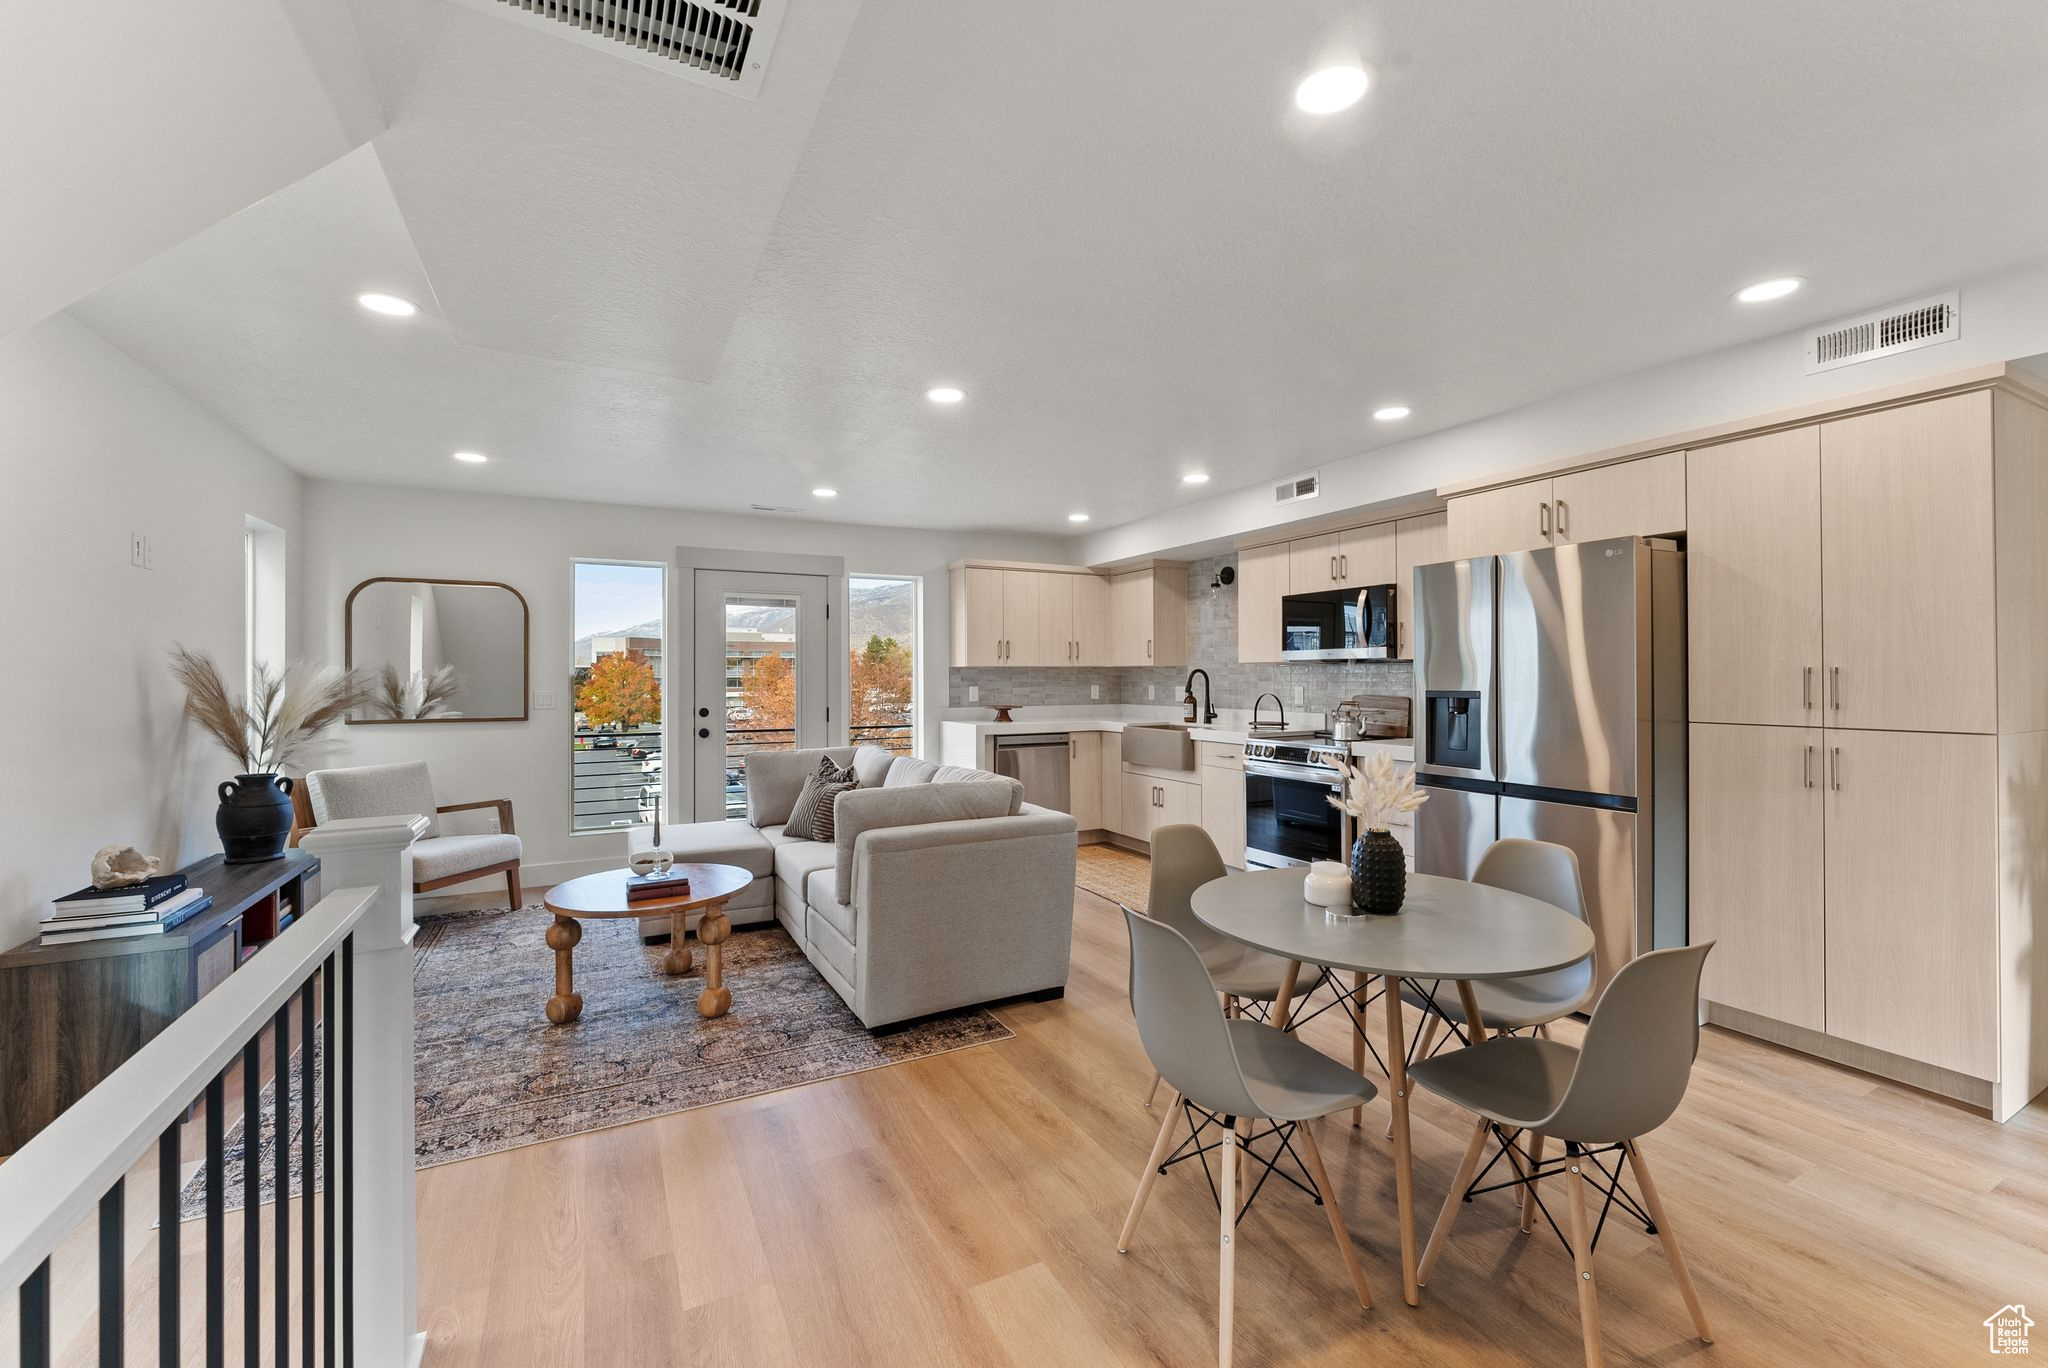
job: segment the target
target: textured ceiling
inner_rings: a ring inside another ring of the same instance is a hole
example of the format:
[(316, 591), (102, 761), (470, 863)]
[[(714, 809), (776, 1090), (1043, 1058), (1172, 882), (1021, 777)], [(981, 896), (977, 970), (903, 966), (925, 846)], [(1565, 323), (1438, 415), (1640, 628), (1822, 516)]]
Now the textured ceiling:
[[(1065, 514), (1086, 507), (1100, 527), (1196, 497), (1177, 477), (1200, 465), (1226, 490), (1648, 366), (1875, 305), (2040, 256), (2048, 194), (2048, 26), (2034, 0), (1931, 6), (1915, 0), (1607, 6), (1543, 3), (1261, 6), (1161, 1), (793, 5), (758, 103), (689, 84), (435, 0), (351, 0), (392, 126), (375, 143), (136, 270), (76, 307), (87, 321), (300, 469), (319, 477), (715, 508), (815, 504), (812, 484), (837, 485), (835, 520), (1066, 532)], [(1376, 67), (1377, 87), (1356, 109), (1319, 122), (1292, 111), (1291, 83), (1318, 62), (1348, 54)], [(381, 285), (420, 297), (429, 316), (396, 325), (360, 313), (350, 296)], [(1730, 304), (1735, 286), (1782, 272), (1810, 276), (1810, 289), (1764, 309)], [(941, 410), (921, 397), (933, 383), (960, 384), (969, 401)], [(1406, 425), (1373, 424), (1370, 409), (1397, 400), (1416, 410)], [(494, 463), (456, 467), (447, 453), (473, 446)]]

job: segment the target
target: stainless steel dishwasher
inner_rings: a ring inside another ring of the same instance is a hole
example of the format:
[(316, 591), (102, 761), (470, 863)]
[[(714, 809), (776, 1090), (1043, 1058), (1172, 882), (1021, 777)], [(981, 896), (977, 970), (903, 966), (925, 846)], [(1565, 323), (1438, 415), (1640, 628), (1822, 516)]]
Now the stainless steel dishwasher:
[(996, 773), (1018, 779), (1023, 785), (1025, 802), (1064, 812), (1071, 812), (1070, 748), (1069, 739), (1065, 734), (998, 735), (995, 741), (994, 768)]

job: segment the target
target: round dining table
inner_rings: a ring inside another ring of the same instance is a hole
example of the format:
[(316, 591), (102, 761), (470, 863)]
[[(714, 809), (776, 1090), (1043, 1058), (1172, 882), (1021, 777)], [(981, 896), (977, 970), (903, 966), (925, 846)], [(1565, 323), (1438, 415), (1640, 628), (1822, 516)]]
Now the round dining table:
[(1566, 968), (1593, 954), (1594, 938), (1588, 924), (1563, 908), (1508, 890), (1458, 879), (1410, 873), (1403, 908), (1393, 915), (1352, 915), (1349, 908), (1327, 909), (1304, 901), (1305, 867), (1235, 874), (1203, 885), (1191, 897), (1195, 918), (1228, 939), (1291, 961), (1270, 1024), (1284, 1030), (1302, 963), (1353, 973), (1352, 990), (1339, 998), (1361, 1040), (1369, 1035), (1355, 1000), (1370, 975), (1384, 979), (1389, 1083), (1404, 1298), (1409, 1305), (1419, 1305), (1413, 1203), (1413, 1173), (1406, 1076), (1406, 1037), (1402, 1019), (1401, 981), (1453, 981), (1457, 985), (1472, 1043), (1485, 1039), (1472, 982), (1515, 977)]

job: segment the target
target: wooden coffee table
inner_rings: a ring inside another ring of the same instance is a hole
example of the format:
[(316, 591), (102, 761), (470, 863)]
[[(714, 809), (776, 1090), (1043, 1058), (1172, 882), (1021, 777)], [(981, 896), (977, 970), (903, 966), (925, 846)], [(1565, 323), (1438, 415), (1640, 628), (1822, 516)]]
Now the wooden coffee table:
[(706, 952), (706, 986), (696, 1002), (699, 1014), (706, 1019), (723, 1016), (731, 1005), (731, 993), (723, 984), (723, 945), (732, 930), (723, 905), (752, 882), (752, 874), (730, 865), (679, 863), (673, 868), (690, 879), (690, 889), (685, 896), (629, 902), (625, 892), (630, 870), (618, 869), (572, 879), (548, 889), (543, 902), (555, 918), (545, 937), (555, 955), (556, 975), (555, 993), (546, 1004), (547, 1019), (558, 1026), (578, 1019), (584, 999), (574, 989), (572, 952), (583, 934), (578, 919), (635, 919), (667, 913), (671, 916), (671, 945), (662, 965), (671, 976), (689, 972), (694, 957), (686, 941), (686, 913), (702, 909), (697, 935)]

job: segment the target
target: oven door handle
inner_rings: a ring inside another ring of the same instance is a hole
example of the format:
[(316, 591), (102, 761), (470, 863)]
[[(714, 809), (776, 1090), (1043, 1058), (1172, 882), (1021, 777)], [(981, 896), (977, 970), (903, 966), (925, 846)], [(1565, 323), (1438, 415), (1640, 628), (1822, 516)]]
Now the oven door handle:
[(1334, 790), (1340, 786), (1341, 780), (1337, 771), (1331, 768), (1321, 767), (1308, 768), (1274, 764), (1247, 759), (1245, 763), (1245, 772), (1250, 775), (1325, 786)]

